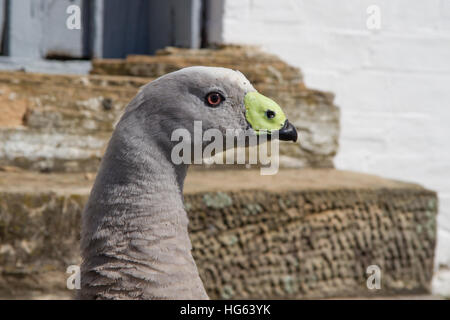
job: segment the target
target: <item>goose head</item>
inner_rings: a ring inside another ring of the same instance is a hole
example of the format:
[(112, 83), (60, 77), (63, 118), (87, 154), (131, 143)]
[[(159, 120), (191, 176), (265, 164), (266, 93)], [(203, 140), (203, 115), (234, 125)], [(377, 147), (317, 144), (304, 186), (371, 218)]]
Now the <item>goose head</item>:
[[(165, 75), (151, 82), (140, 90), (140, 98), (143, 103), (131, 103), (124, 114), (137, 113), (137, 117), (144, 121), (144, 128), (152, 138), (164, 143), (173, 147), (173, 140), (169, 141), (173, 132), (180, 129), (188, 132), (192, 138), (195, 134), (195, 122), (201, 122), (201, 130), (203, 135), (207, 130), (218, 130), (224, 138), (231, 134), (236, 135), (237, 131), (247, 136), (256, 136), (267, 135), (269, 139), (274, 136), (280, 140), (296, 142), (298, 137), (296, 129), (288, 120), (280, 106), (273, 100), (259, 93), (241, 72), (225, 68), (196, 66), (182, 69)], [(202, 139), (202, 146), (206, 146), (208, 142)]]

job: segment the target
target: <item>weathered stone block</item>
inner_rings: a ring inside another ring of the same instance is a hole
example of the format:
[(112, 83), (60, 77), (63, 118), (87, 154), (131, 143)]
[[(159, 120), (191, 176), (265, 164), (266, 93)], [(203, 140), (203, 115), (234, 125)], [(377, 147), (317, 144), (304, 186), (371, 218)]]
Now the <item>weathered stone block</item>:
[(77, 172), (96, 171), (105, 147), (114, 128), (114, 124), (127, 104), (136, 93), (139, 87), (147, 83), (150, 79), (123, 77), (77, 76), (61, 75), (29, 74), (21, 72), (0, 72), (0, 110), (15, 110), (5, 114), (0, 113), (0, 165), (15, 166), (38, 171)]
[(33, 74), (18, 72), (0, 72), (0, 166), (13, 166), (40, 171), (67, 172), (85, 172), (96, 171), (105, 146), (122, 111), (141, 86), (161, 75), (180, 68), (192, 65), (222, 66), (241, 70), (255, 85), (258, 90), (280, 103), (299, 132), (299, 143), (280, 143), (280, 165), (286, 167), (331, 167), (338, 147), (339, 125), (339, 109), (333, 105), (333, 94), (306, 89), (299, 70), (286, 64), (274, 56), (263, 53), (253, 48), (239, 47), (227, 47), (217, 50), (189, 50), (169, 48), (155, 56), (132, 56), (125, 60), (95, 60), (93, 72), (101, 75), (80, 76)]

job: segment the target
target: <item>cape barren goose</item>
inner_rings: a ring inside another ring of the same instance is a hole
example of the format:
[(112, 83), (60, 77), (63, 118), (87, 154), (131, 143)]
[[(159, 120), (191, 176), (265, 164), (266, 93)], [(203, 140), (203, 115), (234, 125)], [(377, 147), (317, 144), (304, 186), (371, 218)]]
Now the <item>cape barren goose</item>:
[[(230, 69), (210, 67), (189, 67), (163, 76), (144, 86), (127, 107), (116, 127), (104, 156), (82, 218), (81, 248), (83, 261), (81, 268), (81, 289), (78, 295), (79, 299), (208, 299), (191, 252), (191, 244), (188, 234), (188, 219), (183, 203), (183, 185), (189, 164), (175, 164), (171, 157), (172, 150), (179, 141), (172, 141), (171, 136), (175, 129), (185, 129), (194, 137), (194, 121), (202, 121), (202, 130), (217, 129), (225, 135), (228, 128), (251, 131), (255, 136), (262, 132), (277, 133), (280, 140), (297, 140), (297, 131), (287, 120), (280, 107), (273, 101), (258, 93), (242, 73)], [(207, 144), (203, 141), (202, 148)]]

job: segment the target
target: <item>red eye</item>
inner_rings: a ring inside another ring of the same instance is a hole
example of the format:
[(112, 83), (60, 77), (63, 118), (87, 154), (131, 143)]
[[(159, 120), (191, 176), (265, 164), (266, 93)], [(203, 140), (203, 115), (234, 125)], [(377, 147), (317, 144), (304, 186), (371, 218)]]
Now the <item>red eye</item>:
[(222, 95), (216, 92), (212, 92), (207, 95), (206, 98), (207, 103), (211, 106), (218, 106), (224, 99)]

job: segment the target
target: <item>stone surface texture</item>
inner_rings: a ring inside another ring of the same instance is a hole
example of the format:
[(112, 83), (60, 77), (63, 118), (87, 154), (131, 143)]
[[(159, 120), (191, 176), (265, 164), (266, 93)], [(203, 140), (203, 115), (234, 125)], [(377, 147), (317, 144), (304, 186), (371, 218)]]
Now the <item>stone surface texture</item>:
[[(423, 294), (428, 292), (433, 269), (436, 225), (437, 201), (436, 194), (417, 185), (383, 179), (378, 177), (328, 169), (281, 170), (276, 176), (260, 176), (258, 170), (243, 170), (238, 174), (213, 170), (202, 172), (194, 170), (188, 174), (185, 190), (185, 204), (190, 220), (190, 232), (193, 245), (193, 254), (210, 297), (221, 299), (274, 298), (311, 298), (368, 296), (375, 297), (398, 294)], [(1, 172), (0, 180), (0, 298), (27, 294), (32, 298), (51, 294), (69, 298), (74, 293), (66, 289), (66, 267), (79, 264), (79, 229), (80, 215), (94, 177), (82, 174), (46, 174), (27, 172)], [(365, 284), (369, 275), (365, 272), (370, 265), (377, 265), (381, 271), (381, 290), (369, 290)], [(20, 181), (25, 187), (11, 185), (11, 181)]]
[(0, 72), (0, 142), (0, 165), (14, 166), (37, 171), (70, 172), (95, 172), (106, 144), (123, 109), (142, 85), (168, 72), (192, 65), (208, 65), (223, 66), (241, 70), (255, 85), (258, 90), (277, 101), (283, 107), (292, 123), (299, 129), (300, 138), (298, 144), (281, 144), (281, 165), (285, 167), (333, 167), (333, 160), (338, 148), (339, 124), (339, 110), (333, 103), (333, 94), (307, 89), (303, 84), (300, 71), (286, 64), (277, 58), (250, 47), (235, 47), (231, 46), (212, 50), (190, 50), (169, 48), (160, 52), (155, 56), (132, 56), (125, 60), (98, 60), (93, 63), (93, 75), (86, 76), (66, 75), (32, 74), (20, 72)]

